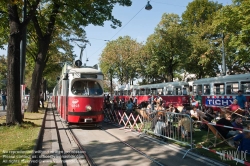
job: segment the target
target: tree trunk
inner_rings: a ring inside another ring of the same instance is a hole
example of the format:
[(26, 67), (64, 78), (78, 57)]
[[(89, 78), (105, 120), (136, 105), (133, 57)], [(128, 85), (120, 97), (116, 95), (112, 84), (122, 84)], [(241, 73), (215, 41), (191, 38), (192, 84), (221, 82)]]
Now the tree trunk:
[(38, 107), (40, 99), (40, 91), (42, 91), (41, 87), (43, 72), (46, 65), (46, 57), (49, 46), (50, 40), (50, 36), (47, 36), (40, 40), (39, 41), (39, 52), (37, 55), (36, 63), (34, 69), (32, 76), (32, 82), (30, 92), (30, 98), (27, 110), (27, 112), (38, 112)]
[(16, 5), (9, 5), (8, 7), (9, 17), (10, 31), (10, 35), (8, 43), (8, 62), (7, 83), (8, 81), (7, 90), (7, 110), (6, 123), (9, 124), (14, 124), (18, 123), (19, 125), (22, 121), (21, 108), (20, 86), (20, 49), (21, 35), (22, 29), (20, 24)]

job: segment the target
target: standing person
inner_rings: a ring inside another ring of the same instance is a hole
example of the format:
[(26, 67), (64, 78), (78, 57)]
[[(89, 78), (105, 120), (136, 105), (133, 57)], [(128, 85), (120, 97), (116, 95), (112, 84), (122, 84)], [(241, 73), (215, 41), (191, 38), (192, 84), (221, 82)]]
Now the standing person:
[(135, 95), (133, 101), (134, 106), (137, 106), (137, 97)]
[(149, 99), (149, 104), (151, 104), (151, 111), (154, 111), (154, 95), (152, 93), (151, 96)]
[(7, 104), (7, 100), (6, 93), (4, 91), (2, 94), (2, 99), (3, 111), (5, 111), (5, 108)]
[(126, 106), (128, 115), (130, 115), (132, 113), (133, 109), (133, 103), (129, 100)]
[(109, 93), (106, 97), (107, 100), (110, 101), (110, 96)]
[(159, 92), (157, 96), (154, 100), (155, 103), (156, 101), (157, 108), (156, 109), (157, 111), (160, 110), (162, 102), (163, 99), (161, 98)]
[(239, 105), (241, 109), (245, 109), (246, 106), (247, 108), (247, 102), (246, 97), (242, 94), (242, 90), (238, 90), (238, 96), (236, 96), (237, 102), (238, 100), (238, 105)]
[(43, 109), (44, 107), (44, 99), (43, 94), (44, 93), (40, 92), (40, 99), (42, 106)]
[(201, 97), (202, 93), (200, 90), (193, 100), (196, 102), (197, 102), (199, 110), (200, 108), (201, 110), (202, 99), (202, 95)]

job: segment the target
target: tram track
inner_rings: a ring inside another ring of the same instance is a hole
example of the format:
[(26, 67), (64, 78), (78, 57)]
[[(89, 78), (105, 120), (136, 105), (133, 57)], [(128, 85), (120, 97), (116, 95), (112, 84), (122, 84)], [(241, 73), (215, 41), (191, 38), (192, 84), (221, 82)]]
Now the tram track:
[[(55, 122), (58, 117), (58, 119), (61, 124), (65, 130), (66, 136), (69, 141), (70, 141), (71, 145), (73, 141), (77, 146), (79, 150), (75, 151), (68, 151), (67, 154), (73, 157), (78, 158), (81, 153), (84, 157), (84, 158), (89, 166), (97, 166), (94, 162), (93, 160), (88, 154), (84, 148), (80, 143), (80, 142), (72, 130), (71, 126), (69, 125), (64, 121), (61, 118), (58, 113), (58, 116), (57, 118), (55, 116)], [(81, 166), (82, 165), (80, 161), (79, 160), (81, 159), (77, 159), (78, 161), (79, 166)], [(57, 128), (58, 135), (60, 135), (58, 127)], [(74, 166), (78, 164), (76, 163), (74, 163)], [(62, 144), (61, 140), (59, 144)], [(60, 149), (63, 151), (63, 148)], [(55, 115), (55, 113), (53, 114)], [(65, 161), (64, 163), (66, 163)]]
[(105, 130), (104, 128), (100, 127), (99, 127), (100, 129), (110, 135), (116, 139), (120, 142), (129, 147), (141, 155), (150, 160), (154, 163), (158, 165), (159, 166), (167, 166), (163, 164), (158, 161), (147, 155), (143, 152), (130, 144), (128, 142), (124, 141), (123, 141), (111, 133)]
[[(126, 147), (132, 150), (133, 151), (147, 160), (149, 160), (148, 164), (149, 163), (151, 163), (150, 166), (153, 162), (154, 163), (153, 165), (163, 166), (168, 166), (165, 164), (163, 164), (153, 158), (141, 151), (137, 148), (133, 146), (127, 142), (122, 140), (113, 134), (109, 132), (102, 127), (99, 126), (94, 128), (98, 130), (96, 130), (94, 131), (100, 130), (98, 131), (105, 132), (110, 138), (111, 136), (113, 140), (118, 140), (114, 142), (116, 142), (116, 145), (119, 145), (120, 149), (125, 149)], [(94, 166), (100, 165), (101, 164), (96, 164), (95, 159), (96, 159), (96, 155), (94, 160), (90, 153), (95, 153), (91, 150), (93, 149), (86, 150), (84, 146), (79, 139), (85, 139), (83, 138), (79, 138), (79, 129), (83, 129), (83, 133), (85, 128), (86, 130), (86, 127), (79, 126), (75, 127), (69, 126), (69, 128), (71, 131), (72, 136), (75, 141), (76, 142), (77, 142), (79, 148), (80, 148), (84, 151), (85, 151), (86, 156), (86, 160), (88, 160), (89, 165)], [(122, 159), (116, 158), (116, 160), (124, 160)], [(74, 133), (77, 132), (78, 134), (78, 136)], [(127, 147), (121, 146), (122, 144), (126, 146)], [(118, 143), (122, 143), (120, 145)], [(111, 157), (112, 157), (111, 153), (110, 156)], [(125, 156), (120, 156), (123, 157)], [(119, 165), (118, 162), (117, 164)], [(129, 164), (124, 164), (127, 165)]]
[[(91, 129), (78, 125), (66, 125), (65, 121), (62, 120), (57, 112), (50, 109), (46, 110), (46, 119), (52, 123), (52, 118), (54, 125), (55, 132), (53, 139), (57, 136), (58, 147), (57, 151), (64, 152), (56, 155), (57, 159), (59, 159), (63, 166), (70, 166), (67, 157), (65, 160), (64, 155), (69, 155), (77, 161), (72, 165), (87, 165), (91, 166), (104, 165), (132, 165), (143, 165), (156, 165), (160, 166), (169, 165), (173, 165), (165, 158), (159, 156), (163, 153), (169, 155), (170, 152), (166, 150), (161, 150), (156, 148), (157, 152), (150, 150), (150, 152), (146, 149), (154, 148), (156, 145), (149, 145), (150, 143), (145, 143), (137, 144), (138, 141), (143, 141), (135, 137), (131, 138), (133, 132), (129, 132), (130, 136), (126, 138), (122, 136), (124, 132), (115, 126), (103, 123), (103, 126), (96, 127)], [(137, 158), (136, 160), (126, 161), (133, 157)], [(67, 148), (67, 144), (71, 144), (72, 148)], [(82, 154), (84, 157), (80, 158), (76, 155)], [(44, 129), (45, 128), (54, 128), (52, 127), (44, 125)], [(197, 156), (193, 158), (192, 160), (197, 160)], [(67, 139), (69, 143), (65, 143), (65, 139)], [(36, 151), (42, 151), (42, 148), (41, 148)], [(181, 157), (176, 156), (177, 160)], [(155, 142), (151, 140), (147, 140), (150, 142)], [(122, 162), (124, 164), (116, 163), (118, 162)], [(159, 147), (163, 147), (159, 143)], [(73, 153), (76, 149), (77, 153)], [(84, 160), (85, 164), (83, 164), (82, 160)], [(128, 156), (128, 159), (123, 159)], [(207, 166), (211, 164), (206, 163)], [(47, 115), (48, 111), (50, 115)], [(45, 133), (42, 130), (41, 133)], [(40, 142), (40, 148), (42, 146)], [(76, 146), (72, 146), (73, 143)], [(165, 147), (169, 149), (169, 146)], [(39, 163), (38, 165), (44, 165)], [(30, 164), (35, 165), (37, 164)]]

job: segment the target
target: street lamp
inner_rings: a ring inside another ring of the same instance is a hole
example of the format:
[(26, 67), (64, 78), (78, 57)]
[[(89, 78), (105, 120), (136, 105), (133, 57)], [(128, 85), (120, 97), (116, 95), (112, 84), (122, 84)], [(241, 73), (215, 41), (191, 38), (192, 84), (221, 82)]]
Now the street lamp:
[(226, 69), (225, 56), (226, 56), (225, 53), (224, 39), (224, 34), (222, 31), (222, 75), (226, 75)]
[(145, 7), (146, 10), (151, 10), (152, 8), (152, 4), (151, 6), (150, 1), (148, 1), (146, 6)]
[(112, 82), (113, 72), (114, 70), (112, 65), (109, 69), (110, 79), (110, 92), (112, 98), (113, 96), (113, 86)]

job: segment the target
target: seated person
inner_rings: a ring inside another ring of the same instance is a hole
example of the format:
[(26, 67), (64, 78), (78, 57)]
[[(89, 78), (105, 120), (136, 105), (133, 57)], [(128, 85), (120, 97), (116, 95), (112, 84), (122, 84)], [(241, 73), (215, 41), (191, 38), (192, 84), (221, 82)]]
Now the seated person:
[[(244, 132), (239, 134), (233, 139), (235, 142), (237, 146), (238, 144), (238, 151), (242, 151), (248, 153), (246, 154), (250, 154), (250, 132), (246, 131)], [(247, 125), (247, 130), (250, 130), (250, 124)]]
[(211, 107), (209, 108), (205, 111), (205, 115), (204, 119), (208, 121), (209, 122), (211, 122), (214, 118), (215, 120), (216, 115)]
[[(189, 137), (191, 136), (191, 124), (193, 122), (191, 122), (190, 118), (186, 117), (188, 116), (182, 116), (178, 123), (178, 131), (180, 131), (182, 135), (182, 138)], [(194, 131), (193, 129), (192, 133)], [(184, 113), (183, 115), (185, 115)]]
[[(205, 110), (205, 112), (201, 112), (203, 113), (199, 116), (208, 122), (211, 122), (216, 116), (216, 114), (214, 113), (212, 108), (207, 108), (209, 109)], [(200, 129), (208, 130), (208, 126), (204, 123), (202, 123), (200, 127), (202, 128)]]
[(236, 128), (243, 129), (242, 121), (242, 117), (238, 116), (237, 116), (234, 121), (233, 123), (232, 121), (232, 126)]
[(225, 138), (229, 138), (238, 134), (239, 134), (239, 131), (237, 130), (235, 131), (229, 128), (225, 127), (224, 126), (226, 126), (233, 127), (231, 121), (231, 114), (227, 112), (228, 113), (225, 113), (223, 118), (221, 118), (218, 122), (217, 120), (216, 124), (223, 125), (223, 126), (216, 126), (216, 128), (221, 135)]
[(198, 113), (196, 105), (195, 107), (194, 105), (192, 110), (190, 110), (191, 118), (194, 120), (199, 120), (199, 116)]
[(237, 99), (234, 99), (232, 104), (230, 105), (229, 106), (229, 110), (233, 112), (234, 112), (239, 109), (240, 109), (240, 105), (239, 107)]

